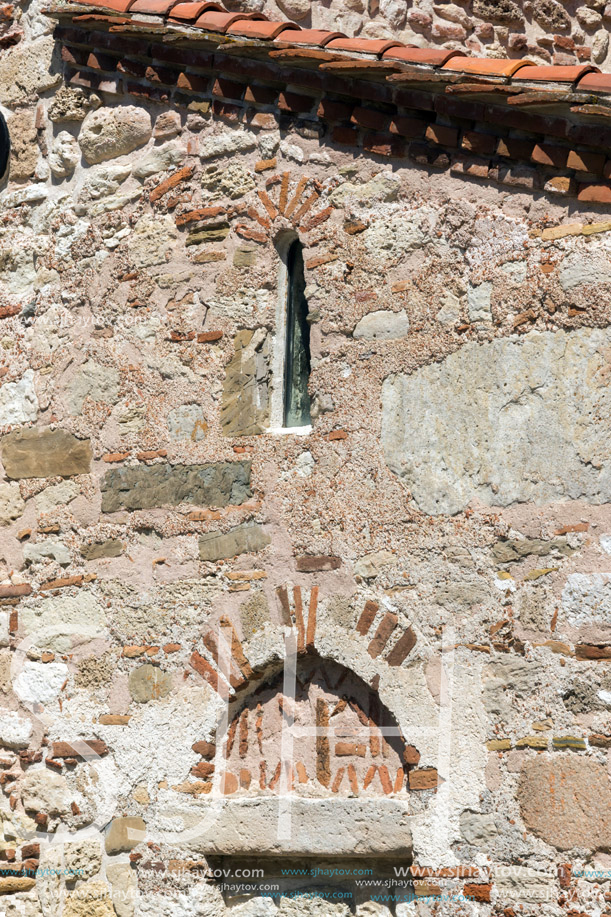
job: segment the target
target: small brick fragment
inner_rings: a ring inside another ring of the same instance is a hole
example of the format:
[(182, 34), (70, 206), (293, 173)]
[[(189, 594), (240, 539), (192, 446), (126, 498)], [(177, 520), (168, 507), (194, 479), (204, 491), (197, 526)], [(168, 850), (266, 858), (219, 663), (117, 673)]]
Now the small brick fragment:
[(422, 768), (409, 771), (409, 785), (411, 790), (425, 790), (434, 789), (438, 786), (439, 780), (438, 773), (435, 768)]
[(260, 173), (271, 169), (276, 168), (277, 162), (277, 158), (276, 157), (266, 160), (259, 160), (255, 165), (255, 172)]
[(463, 893), (466, 898), (481, 903), (489, 903), (491, 900), (491, 896), (492, 884), (471, 884), (464, 884)]
[(149, 200), (154, 203), (183, 181), (188, 180), (193, 175), (194, 167), (189, 165), (182, 168), (173, 173), (153, 189), (150, 193)]
[(341, 558), (334, 556), (307, 555), (296, 558), (296, 568), (298, 572), (303, 572), (307, 573), (327, 571), (338, 569), (341, 565)]
[(209, 331), (197, 334), (197, 343), (213, 343), (222, 339), (223, 335), (223, 331)]

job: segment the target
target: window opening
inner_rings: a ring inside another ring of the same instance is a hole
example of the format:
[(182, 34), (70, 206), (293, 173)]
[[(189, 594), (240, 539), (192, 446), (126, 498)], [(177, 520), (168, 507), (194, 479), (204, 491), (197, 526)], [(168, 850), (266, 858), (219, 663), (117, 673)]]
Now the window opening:
[(283, 423), (285, 427), (303, 427), (309, 425), (311, 421), (308, 385), (311, 365), (310, 360), (310, 327), (307, 319), (308, 307), (305, 295), (305, 280), (303, 254), (303, 247), (299, 240), (295, 240), (288, 249), (287, 258), (286, 345), (284, 375), (284, 406)]

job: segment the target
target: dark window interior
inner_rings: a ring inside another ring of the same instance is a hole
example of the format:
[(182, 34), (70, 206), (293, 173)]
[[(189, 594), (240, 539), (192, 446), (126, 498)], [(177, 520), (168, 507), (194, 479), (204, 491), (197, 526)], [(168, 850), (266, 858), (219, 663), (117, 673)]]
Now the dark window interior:
[(287, 256), (287, 306), (286, 349), (284, 384), (284, 427), (300, 427), (310, 424), (310, 399), (308, 389), (308, 382), (310, 371), (310, 329), (307, 320), (308, 308), (305, 296), (305, 285), (303, 251), (301, 243), (296, 239), (290, 246)]

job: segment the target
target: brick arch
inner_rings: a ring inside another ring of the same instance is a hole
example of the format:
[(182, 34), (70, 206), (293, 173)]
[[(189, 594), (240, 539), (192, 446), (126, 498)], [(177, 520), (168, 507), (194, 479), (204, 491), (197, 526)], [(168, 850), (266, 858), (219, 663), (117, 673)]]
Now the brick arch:
[(418, 763), (420, 756), (416, 748), (407, 744), (394, 717), (371, 686), (342, 664), (312, 651), (304, 651), (298, 657), (294, 684), (287, 693), (284, 672), (274, 668), (254, 691), (241, 690), (231, 705), (228, 728), (217, 749), (216, 742), (196, 743), (194, 748), (203, 758), (192, 770), (193, 775), (212, 783), (216, 771), (219, 789), (226, 795), (264, 795), (293, 793), (306, 796), (334, 795), (363, 796), (403, 794), (408, 790), (409, 773)]
[(302, 237), (307, 245), (309, 232), (327, 221), (335, 208), (324, 198), (321, 184), (315, 179), (302, 173), (293, 176), (289, 170), (281, 173), (275, 173), (264, 180), (264, 186), (257, 189), (258, 204), (248, 208), (245, 215), (251, 222), (240, 222), (235, 225), (235, 232), (244, 239), (257, 242), (265, 242), (274, 239), (280, 231), (292, 229)]

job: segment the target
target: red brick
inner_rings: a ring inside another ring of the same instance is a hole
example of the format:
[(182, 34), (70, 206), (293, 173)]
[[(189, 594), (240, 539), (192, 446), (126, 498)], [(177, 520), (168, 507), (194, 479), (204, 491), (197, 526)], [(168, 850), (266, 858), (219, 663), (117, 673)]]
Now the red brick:
[(522, 34), (518, 33), (513, 33), (509, 38), (508, 45), (511, 50), (523, 52), (528, 49), (528, 40), (526, 36)]
[(157, 450), (150, 450), (139, 452), (135, 455), (138, 461), (149, 461), (159, 457), (163, 458), (167, 456), (167, 450), (163, 449), (159, 449)]
[(435, 102), (434, 98), (431, 94), (416, 90), (399, 89), (401, 90), (395, 90), (394, 96), (394, 100), (397, 105), (403, 108), (419, 111), (429, 111), (431, 112), (435, 110)]
[[(124, 35), (119, 36), (115, 33), (105, 32), (100, 31), (95, 33), (95, 45), (104, 49), (114, 51), (121, 55), (130, 54), (149, 59), (149, 44), (139, 36), (138, 38), (130, 38)], [(81, 44), (90, 45), (91, 41), (91, 32), (84, 30), (77, 33), (80, 37), (77, 39)]]
[(260, 243), (265, 243), (268, 239), (267, 234), (258, 230), (253, 229), (245, 224), (238, 224), (235, 228), (236, 233), (243, 238)]
[(214, 82), (212, 90), (212, 94), (219, 97), (227, 98), (237, 100), (241, 100), (245, 89), (245, 84), (234, 81), (220, 75)]
[(327, 705), (323, 698), (319, 698), (316, 703), (316, 728), (322, 732), (316, 736), (316, 776), (318, 780), (323, 786), (328, 787), (330, 782), (331, 775), (330, 766), (330, 759), (329, 738), (321, 731), (329, 729), (329, 714)]
[(26, 845), (21, 848), (21, 855), (22, 859), (38, 858), (40, 854), (40, 845), (37, 843), (31, 843)]
[(220, 679), (219, 675), (215, 669), (213, 669), (209, 662), (196, 651), (193, 651), (190, 661), (191, 666), (198, 672), (223, 699), (227, 699), (228, 695), (228, 689), (224, 681)]
[(216, 746), (212, 743), (204, 741), (193, 743), (192, 749), (195, 753), (200, 755), (205, 759), (209, 760), (215, 757), (216, 750)]
[(386, 660), (390, 666), (400, 666), (416, 644), (416, 637), (414, 632), (411, 627), (408, 627), (405, 632), (388, 655)]
[(354, 127), (334, 127), (331, 133), (331, 138), (334, 143), (338, 143), (344, 146), (358, 146), (359, 138), (359, 131)]
[[(611, 646), (601, 646), (586, 644), (577, 644), (575, 647), (575, 655), (577, 659), (597, 661), (611, 659)], [(608, 190), (609, 196), (608, 200), (611, 201), (611, 188)]]
[(419, 751), (415, 747), (411, 745), (406, 745), (403, 754), (403, 759), (405, 763), (411, 766), (414, 766), (418, 764), (421, 756)]
[(154, 66), (150, 65), (146, 67), (145, 75), (146, 79), (152, 82), (164, 84), (170, 86), (174, 86), (181, 71), (166, 67), (157, 65)]
[(89, 758), (102, 757), (108, 754), (109, 750), (106, 744), (103, 740), (95, 739), (87, 740), (83, 743), (86, 747), (77, 749), (67, 742), (53, 742), (51, 754), (52, 758), (67, 758), (71, 757), (78, 758)]
[(189, 179), (192, 175), (194, 171), (194, 166), (185, 166), (172, 174), (158, 185), (150, 192), (149, 199), (152, 203), (159, 199), (183, 181)]
[[(518, 131), (564, 138), (569, 135), (569, 126), (567, 120), (549, 117), (511, 108), (502, 108), (495, 105), (484, 106), (483, 115), (483, 120), (496, 126), (504, 126)], [(585, 140), (574, 141), (588, 145)]]
[(529, 160), (533, 151), (534, 143), (530, 141), (517, 138), (501, 138), (498, 142), (496, 150), (497, 155), (512, 159)]
[(61, 25), (57, 25), (54, 32), (54, 35), (56, 39), (67, 42), (83, 43), (87, 44), (85, 33), (81, 30), (77, 28), (68, 28)]
[(378, 133), (366, 133), (363, 139), (363, 149), (374, 154), (389, 157), (400, 157), (405, 155), (405, 142), (392, 134)]
[(238, 788), (238, 778), (234, 775), (230, 773), (224, 773), (221, 778), (221, 792), (225, 795), (230, 795), (236, 792)]
[(433, 789), (437, 787), (439, 783), (438, 771), (434, 768), (423, 768), (409, 771), (409, 785), (411, 790), (424, 790)]
[(226, 208), (219, 206), (212, 206), (208, 207), (204, 207), (182, 213), (176, 216), (176, 226), (182, 226), (194, 222), (198, 222), (205, 219), (217, 217), (220, 215), (226, 215)]
[(40, 591), (44, 591), (76, 585), (77, 586), (81, 586), (85, 578), (82, 574), (69, 577), (65, 577), (51, 580), (44, 583), (39, 587)]
[(9, 585), (4, 585), (0, 586), (0, 598), (13, 598), (28, 595), (33, 591), (31, 585), (23, 583), (25, 584)]
[(376, 131), (383, 131), (387, 129), (389, 124), (389, 115), (383, 112), (373, 109), (357, 107), (353, 112), (351, 118), (352, 123), (364, 129)]
[(227, 122), (236, 123), (239, 121), (242, 110), (240, 106), (230, 103), (218, 100), (215, 100), (212, 105), (212, 109), (215, 116)]
[(212, 776), (215, 768), (214, 763), (206, 761), (202, 761), (191, 768), (191, 775), (199, 778), (206, 779)]
[(304, 555), (296, 558), (296, 568), (298, 572), (307, 572), (307, 573), (333, 570), (338, 569), (341, 565), (341, 561), (339, 557), (331, 556), (309, 555)]
[(315, 100), (311, 97), (288, 91), (284, 91), (279, 93), (278, 102), (278, 107), (281, 111), (297, 113), (309, 113), (314, 105)]
[(351, 117), (353, 109), (352, 105), (342, 102), (326, 98), (321, 100), (317, 112), (318, 117), (331, 122), (338, 122), (349, 121)]
[(345, 767), (340, 767), (337, 772), (333, 782), (332, 788), (332, 792), (337, 793), (341, 784), (345, 771)]
[(531, 155), (531, 159), (535, 162), (541, 165), (552, 166), (556, 168), (566, 168), (569, 150), (564, 147), (541, 143), (543, 144), (536, 144)]
[[(214, 56), (214, 66), (216, 71), (242, 77), (247, 81), (254, 80), (265, 82), (279, 82), (279, 68), (265, 64), (261, 59), (249, 58), (242, 56), (223, 54), (219, 53)], [(285, 83), (287, 79), (283, 78), (281, 82)]]
[(386, 645), (389, 639), (396, 627), (398, 622), (398, 616), (393, 612), (387, 612), (381, 622), (374, 636), (369, 645), (368, 650), (369, 655), (374, 659), (378, 657)]
[(61, 51), (61, 57), (64, 62), (78, 66), (85, 65), (88, 55), (86, 50), (78, 48), (70, 48), (66, 46), (62, 46)]
[(353, 756), (364, 757), (366, 753), (366, 746), (363, 744), (351, 743), (353, 742), (338, 741), (335, 745), (335, 749), (334, 749), (336, 756)]
[(502, 184), (518, 188), (525, 188), (531, 190), (539, 186), (539, 172), (535, 169), (520, 165), (514, 166), (502, 166), (497, 169), (490, 169), (489, 172), (490, 177)]
[(244, 102), (260, 104), (275, 104), (278, 96), (278, 90), (271, 87), (254, 84), (247, 85), (244, 95)]
[(452, 163), (451, 170), (452, 174), (464, 175), (474, 178), (479, 178), (488, 179), (490, 168), (490, 161), (461, 154), (457, 154)]
[(484, 903), (489, 903), (491, 899), (491, 894), (492, 886), (489, 882), (488, 884), (465, 884), (463, 891), (465, 897), (477, 902)]
[(577, 145), (580, 146), (593, 147), (598, 150), (611, 148), (611, 128), (600, 125), (594, 125), (584, 121), (580, 123), (567, 124), (567, 136), (573, 146)]
[(458, 139), (459, 133), (458, 129), (436, 124), (432, 124), (427, 127), (425, 134), (426, 139), (438, 145), (456, 147), (458, 144)]
[[(134, 96), (144, 98), (153, 101), (166, 103), (169, 99), (169, 95), (167, 90), (160, 89), (155, 87), (153, 88), (133, 82), (128, 82), (126, 89), (127, 93)], [(102, 88), (101, 83), (96, 87), (102, 91), (110, 91)]]
[(450, 165), (450, 160), (448, 156), (445, 152), (433, 148), (423, 143), (415, 142), (410, 144), (408, 154), (410, 159), (422, 165), (437, 169), (447, 169)]
[(497, 143), (497, 139), (495, 136), (471, 131), (467, 131), (463, 133), (461, 145), (463, 148), (471, 152), (485, 156), (488, 156), (494, 153)]
[(207, 93), (210, 86), (210, 78), (199, 76), (189, 73), (182, 72), (178, 77), (177, 82), (177, 87), (183, 91), (199, 93)]
[(575, 42), (572, 38), (568, 36), (554, 35), (554, 44), (559, 47), (565, 50), (573, 51), (575, 48)]
[(480, 122), (484, 121), (485, 107), (482, 103), (474, 101), (469, 101), (453, 95), (441, 94), (435, 97), (435, 110), (444, 117), (457, 118)]
[(379, 607), (379, 606), (376, 602), (369, 600), (366, 603), (360, 616), (356, 626), (356, 630), (360, 635), (365, 636), (368, 632), (374, 620)]
[(600, 734), (593, 734), (589, 736), (589, 744), (598, 747), (607, 748), (611, 748), (611, 736)]
[(604, 153), (597, 153), (585, 151), (580, 151), (570, 150), (568, 156), (567, 163), (567, 167), (577, 171), (588, 172), (596, 174), (603, 172), (606, 157)]
[(387, 765), (380, 765), (378, 768), (378, 772), (384, 793), (388, 795), (393, 792), (393, 787), (388, 770)]
[(316, 627), (317, 621), (317, 612), (319, 588), (320, 587), (316, 586), (311, 590), (306, 633), (306, 649), (310, 652), (314, 650), (315, 644)]
[(244, 119), (251, 127), (258, 128), (265, 130), (272, 130), (278, 128), (278, 119), (274, 114), (270, 113), (253, 111), (253, 109), (248, 109), (245, 115)]
[(145, 78), (147, 69), (147, 64), (141, 61), (123, 58), (117, 62), (116, 68), (119, 72), (124, 73), (137, 78)]
[(331, 206), (320, 212), (312, 217), (300, 227), (304, 232), (308, 232), (324, 222), (330, 217), (333, 212), (334, 208)]
[(191, 48), (182, 47), (175, 47), (171, 45), (152, 45), (148, 54), (151, 59), (161, 61), (165, 63), (173, 63), (181, 66), (181, 68), (188, 67), (203, 70), (211, 70), (214, 65), (214, 55)]
[(392, 118), (389, 128), (390, 132), (411, 139), (423, 139), (428, 122), (421, 119), (398, 115)]
[(574, 194), (576, 186), (573, 178), (566, 176), (555, 176), (545, 181), (544, 190), (549, 193), (566, 196)]
[(570, 887), (571, 883), (572, 873), (572, 864), (564, 864), (558, 865), (557, 869), (557, 873), (559, 882), (561, 888), (566, 888)]
[(211, 343), (215, 342), (219, 340), (223, 337), (223, 331), (209, 331), (197, 334), (197, 343)]
[(347, 771), (350, 784), (351, 790), (354, 796), (357, 796), (359, 789), (358, 784), (358, 780), (356, 770), (353, 764), (349, 764)]

